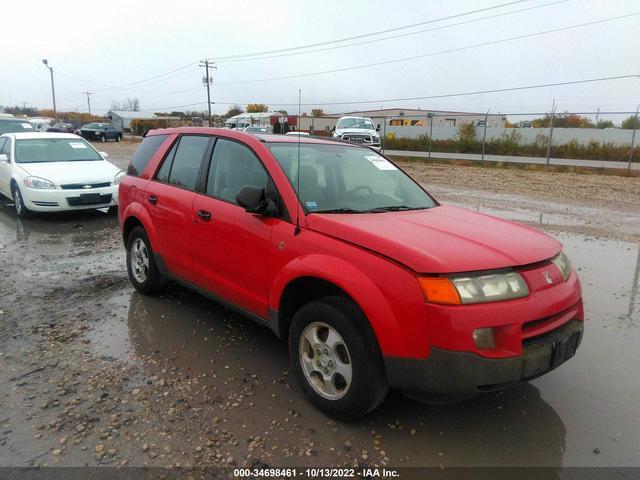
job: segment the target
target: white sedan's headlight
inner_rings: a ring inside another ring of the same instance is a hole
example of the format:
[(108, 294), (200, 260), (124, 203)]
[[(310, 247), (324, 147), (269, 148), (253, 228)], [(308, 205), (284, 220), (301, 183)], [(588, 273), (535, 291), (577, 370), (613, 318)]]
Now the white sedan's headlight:
[(123, 177), (125, 176), (125, 172), (124, 171), (120, 171), (115, 175), (113, 183), (114, 185), (118, 185)]
[(568, 280), (571, 274), (572, 268), (571, 264), (568, 258), (564, 253), (565, 252), (561, 252), (551, 260), (558, 268), (562, 274), (564, 281)]
[(30, 188), (37, 189), (56, 189), (55, 185), (50, 181), (42, 178), (37, 177), (33, 177), (29, 176), (31, 177), (26, 177), (23, 181), (24, 185)]
[(528, 286), (519, 273), (515, 272), (505, 272), (492, 274), (451, 278), (451, 281), (456, 289), (460, 298), (461, 304), (481, 303), (514, 299), (524, 297), (529, 294)]

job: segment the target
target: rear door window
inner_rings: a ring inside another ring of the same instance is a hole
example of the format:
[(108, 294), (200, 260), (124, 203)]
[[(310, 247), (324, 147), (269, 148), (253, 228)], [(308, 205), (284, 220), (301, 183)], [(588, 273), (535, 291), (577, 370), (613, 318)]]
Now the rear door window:
[(158, 149), (166, 139), (168, 135), (153, 135), (145, 138), (137, 149), (132, 159), (127, 171), (127, 175), (140, 176), (147, 166), (149, 162)]

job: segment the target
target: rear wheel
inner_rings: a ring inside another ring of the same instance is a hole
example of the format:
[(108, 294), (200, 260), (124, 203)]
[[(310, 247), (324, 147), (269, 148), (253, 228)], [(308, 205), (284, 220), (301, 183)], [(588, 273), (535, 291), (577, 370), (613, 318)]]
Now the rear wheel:
[(158, 269), (156, 264), (148, 237), (145, 230), (139, 226), (134, 228), (129, 236), (127, 243), (127, 264), (128, 276), (135, 289), (146, 295), (151, 295), (160, 292), (165, 285), (165, 281)]
[(350, 299), (339, 297), (325, 297), (310, 302), (301, 307), (294, 316), (289, 335), (289, 348), (293, 369), (296, 373), (306, 394), (315, 406), (332, 417), (345, 419), (362, 415), (376, 408), (383, 400), (389, 388), (380, 351), (376, 339), (360, 309)]
[(18, 186), (14, 184), (12, 190), (12, 195), (15, 209), (17, 217), (23, 218), (27, 217), (31, 215), (31, 211), (25, 206), (24, 201), (22, 195)]
[(116, 142), (120, 142), (122, 140), (122, 136), (121, 135), (117, 135), (116, 138)]

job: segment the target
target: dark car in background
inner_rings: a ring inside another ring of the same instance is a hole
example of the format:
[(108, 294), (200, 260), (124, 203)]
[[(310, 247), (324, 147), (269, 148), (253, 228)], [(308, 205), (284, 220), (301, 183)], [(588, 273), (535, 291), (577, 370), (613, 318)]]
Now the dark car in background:
[(0, 135), (7, 133), (30, 132), (34, 132), (35, 130), (34, 126), (27, 120), (13, 117), (0, 117)]
[(75, 126), (71, 123), (59, 122), (61, 123), (56, 123), (47, 129), (47, 132), (71, 133), (75, 133)]
[(98, 141), (105, 142), (108, 140), (114, 140), (118, 142), (122, 141), (122, 131), (116, 130), (111, 123), (91, 123), (81, 127), (78, 134), (89, 141)]

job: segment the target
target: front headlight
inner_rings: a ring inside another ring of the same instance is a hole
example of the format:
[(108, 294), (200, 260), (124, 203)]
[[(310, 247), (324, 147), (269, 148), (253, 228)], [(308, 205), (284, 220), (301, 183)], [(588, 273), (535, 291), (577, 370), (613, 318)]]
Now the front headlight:
[(55, 189), (55, 185), (50, 181), (42, 178), (36, 177), (26, 177), (23, 181), (24, 185), (30, 188), (37, 189)]
[(563, 281), (567, 281), (571, 274), (572, 268), (571, 264), (568, 258), (564, 253), (565, 252), (561, 252), (551, 260), (557, 267), (560, 271), (563, 277)]
[(123, 171), (119, 171), (115, 176), (114, 178), (113, 185), (118, 185), (123, 177), (125, 176), (125, 172)]
[(433, 303), (454, 305), (459, 304), (468, 304), (501, 301), (524, 297), (529, 294), (528, 286), (519, 273), (515, 272), (505, 272), (482, 275), (457, 276), (452, 278), (440, 277), (423, 277), (419, 279), (427, 301)]

